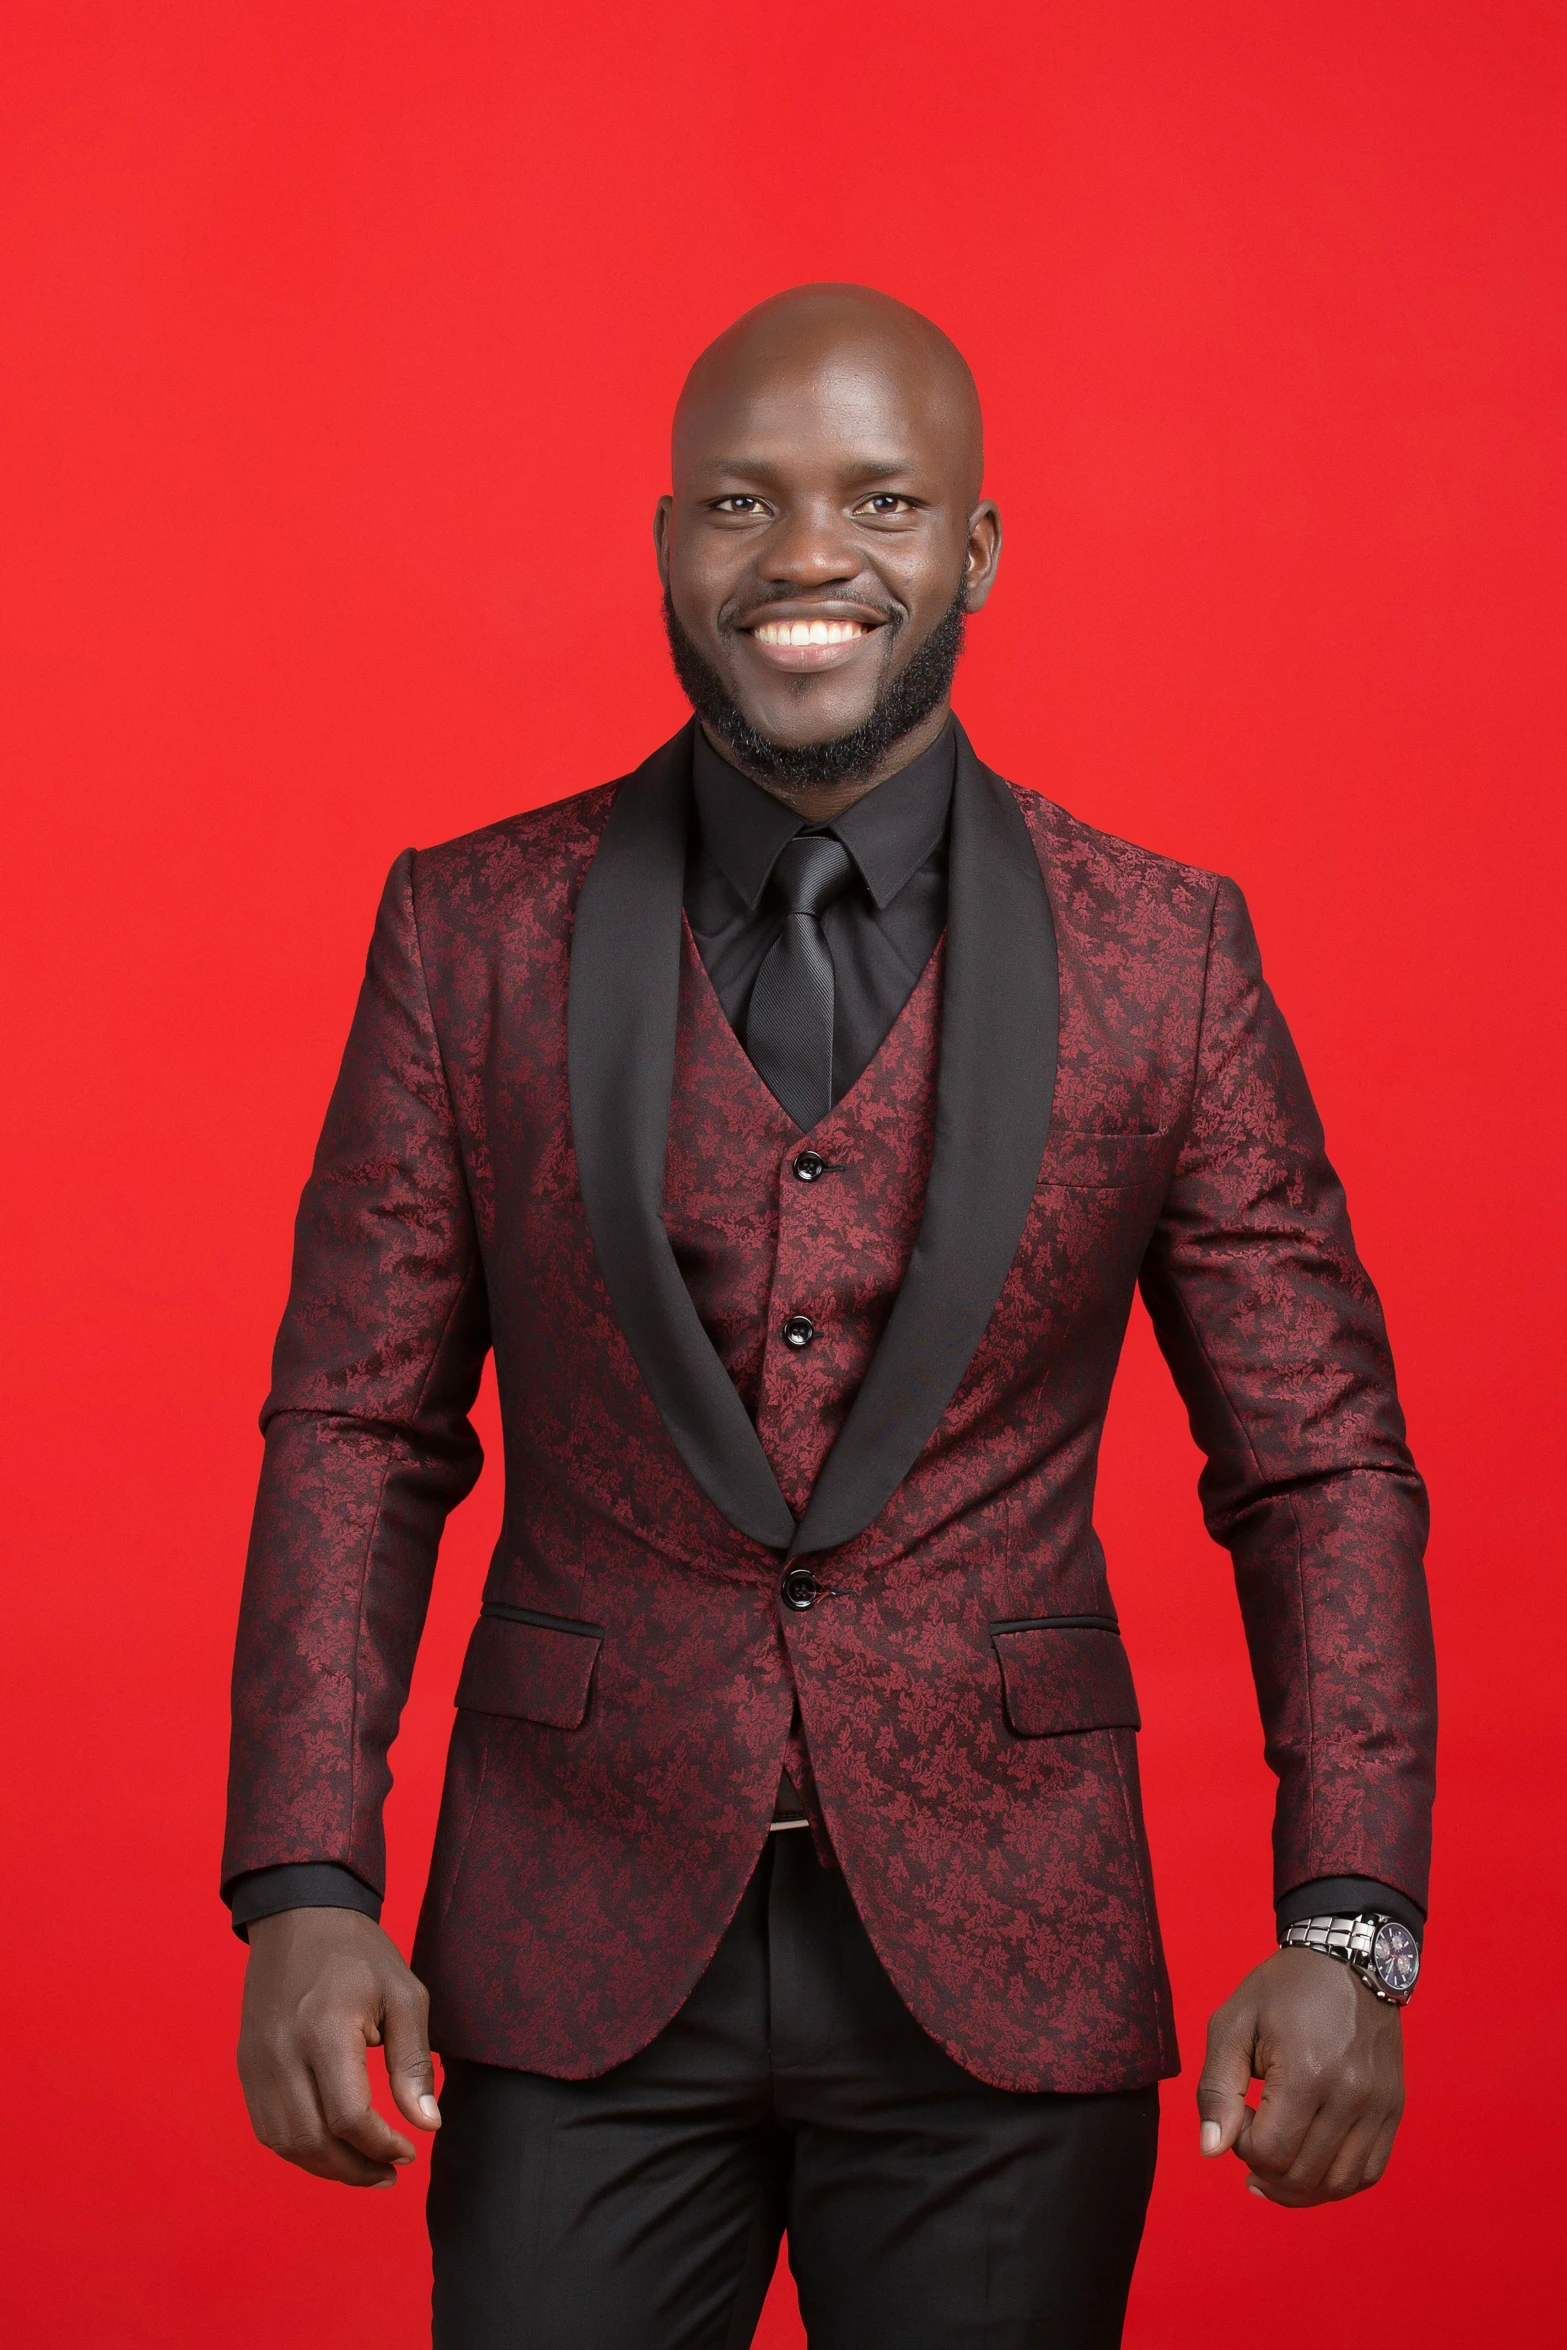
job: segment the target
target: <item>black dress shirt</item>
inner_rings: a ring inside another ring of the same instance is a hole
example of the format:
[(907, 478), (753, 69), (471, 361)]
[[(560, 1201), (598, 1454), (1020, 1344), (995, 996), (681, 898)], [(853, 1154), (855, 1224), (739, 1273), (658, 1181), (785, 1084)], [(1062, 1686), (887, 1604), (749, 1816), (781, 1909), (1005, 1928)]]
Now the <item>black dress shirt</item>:
[[(947, 888), (947, 841), (955, 768), (955, 745), (950, 724), (929, 750), (833, 820), (830, 828), (850, 854), (856, 876), (823, 916), (822, 926), (834, 963), (833, 1105), (843, 1098), (873, 1059), (908, 1000), (945, 927)], [(686, 918), (723, 1009), (743, 1046), (752, 989), (762, 963), (778, 936), (785, 915), (767, 887), (781, 849), (802, 827), (796, 814), (725, 761), (698, 731), (693, 762), (695, 821), (685, 889)]]
[[(878, 1051), (909, 998), (946, 925), (948, 835), (956, 753), (950, 722), (930, 749), (864, 796), (830, 825), (854, 862), (855, 878), (824, 914), (823, 927), (834, 961), (834, 1105), (850, 1090)], [(684, 896), (687, 920), (720, 1003), (743, 1046), (752, 987), (785, 917), (766, 887), (780, 851), (803, 820), (724, 759), (697, 728), (693, 761), (694, 820)], [(336, 1864), (287, 1864), (242, 1876), (231, 1893), (235, 1931), (264, 1916), (303, 1906), (343, 1906), (379, 1918), (380, 1898), (352, 1872)], [(1277, 1904), (1278, 1928), (1308, 1915), (1379, 1908), (1422, 1935), (1425, 1915), (1407, 1896), (1369, 1880), (1334, 1878), (1296, 1888)], [(774, 1818), (803, 1828), (805, 1808), (785, 1772)]]

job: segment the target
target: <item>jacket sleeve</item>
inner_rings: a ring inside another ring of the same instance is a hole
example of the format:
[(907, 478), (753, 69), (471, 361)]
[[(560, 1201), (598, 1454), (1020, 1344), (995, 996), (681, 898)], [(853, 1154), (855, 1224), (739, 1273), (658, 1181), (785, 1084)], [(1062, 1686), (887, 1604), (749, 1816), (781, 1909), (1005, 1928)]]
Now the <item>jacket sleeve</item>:
[(1249, 917), (1235, 885), (1220, 881), (1215, 899), (1190, 1116), (1174, 1179), (1142, 1271), (1143, 1294), (1206, 1463), (1198, 1485), (1208, 1532), (1231, 1553), (1263, 1722), (1266, 1759), (1279, 1781), (1274, 1835), (1276, 1900), (1313, 1879), (1370, 1878), (1426, 1907), (1435, 1740), (1435, 1678), (1423, 1564), (1428, 1505), (1408, 1449), (1379, 1302), (1356, 1254), (1342, 1189), (1325, 1155), (1322, 1130), (1290, 1037), (1264, 980)]
[(381, 903), (357, 1011), (298, 1220), (291, 1287), (262, 1418), (265, 1452), (244, 1583), (234, 1674), (225, 1889), (246, 1872), (288, 1863), (339, 1863), (376, 1892), (384, 1887), (383, 1805), (390, 1780), (387, 1756), (407, 1693), (446, 1514), (470, 1492), (483, 1460), (469, 1417), (489, 1342), (486, 1296), (459, 1143), (420, 957), (414, 894), (416, 859), (410, 850), (394, 866)]

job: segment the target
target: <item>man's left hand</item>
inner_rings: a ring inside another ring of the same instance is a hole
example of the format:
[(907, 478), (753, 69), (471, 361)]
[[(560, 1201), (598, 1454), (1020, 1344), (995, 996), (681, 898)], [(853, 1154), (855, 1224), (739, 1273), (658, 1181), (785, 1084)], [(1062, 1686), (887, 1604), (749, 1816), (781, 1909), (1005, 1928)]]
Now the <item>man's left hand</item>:
[[(1250, 2191), (1293, 2209), (1341, 2200), (1377, 2183), (1386, 2167), (1404, 2104), (1400, 2009), (1377, 1998), (1344, 1963), (1316, 1951), (1278, 1950), (1253, 1970), (1210, 2021), (1205, 2064), (1197, 2090), (1203, 2155), (1215, 2157), (1232, 2148), (1251, 2171)], [(1263, 2082), (1255, 2111), (1244, 2100), (1253, 2077)]]

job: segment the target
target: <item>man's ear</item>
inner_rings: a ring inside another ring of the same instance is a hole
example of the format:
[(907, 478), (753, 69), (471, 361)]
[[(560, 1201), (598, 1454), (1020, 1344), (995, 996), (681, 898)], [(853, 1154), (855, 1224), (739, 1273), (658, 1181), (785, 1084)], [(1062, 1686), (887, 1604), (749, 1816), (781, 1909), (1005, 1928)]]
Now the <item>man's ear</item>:
[(664, 493), (656, 504), (653, 528), (657, 566), (661, 584), (668, 588), (668, 537), (673, 508), (672, 496)]
[(1001, 552), (1002, 528), (999, 512), (992, 501), (986, 500), (970, 516), (964, 569), (965, 609), (970, 612), (979, 610), (987, 600), (993, 586)]

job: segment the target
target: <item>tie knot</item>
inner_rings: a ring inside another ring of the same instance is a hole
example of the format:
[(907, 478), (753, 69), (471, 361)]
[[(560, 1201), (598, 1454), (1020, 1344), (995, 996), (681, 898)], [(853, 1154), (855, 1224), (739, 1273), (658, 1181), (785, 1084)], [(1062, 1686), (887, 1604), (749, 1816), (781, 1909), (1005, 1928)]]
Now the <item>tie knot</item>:
[(787, 842), (778, 855), (772, 878), (789, 915), (804, 914), (818, 919), (850, 881), (854, 868), (849, 852), (835, 836), (826, 832), (800, 832)]

